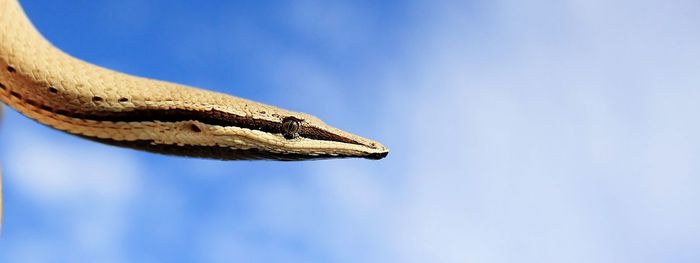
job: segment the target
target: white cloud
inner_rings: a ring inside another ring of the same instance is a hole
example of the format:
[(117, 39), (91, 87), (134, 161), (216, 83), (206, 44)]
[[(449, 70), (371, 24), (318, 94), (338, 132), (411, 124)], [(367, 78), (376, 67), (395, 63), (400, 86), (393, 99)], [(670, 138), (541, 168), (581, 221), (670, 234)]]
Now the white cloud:
[[(353, 225), (351, 229), (325, 229), (345, 233), (360, 243), (380, 244), (386, 257), (409, 262), (612, 262), (675, 259), (680, 251), (686, 257), (696, 257), (687, 249), (699, 240), (700, 230), (693, 224), (700, 216), (687, 205), (700, 197), (690, 186), (698, 184), (693, 173), (698, 167), (692, 160), (700, 140), (693, 112), (698, 112), (697, 76), (687, 69), (696, 68), (698, 39), (693, 33), (697, 20), (686, 15), (698, 6), (687, 3), (621, 2), (573, 1), (564, 3), (506, 1), (472, 6), (474, 17), (465, 16), (461, 4), (418, 5), (424, 13), (432, 14), (414, 35), (403, 42), (413, 47), (413, 58), (394, 66), (386, 75), (390, 80), (367, 80), (374, 83), (389, 83), (383, 117), (388, 145), (396, 148), (382, 164), (392, 168), (362, 169), (333, 165), (327, 170), (318, 170), (322, 193), (340, 195), (327, 199), (340, 215), (378, 214), (369, 221), (327, 216), (322, 220), (338, 220), (337, 224)], [(359, 254), (357, 247), (335, 244), (340, 254)], [(396, 180), (391, 185), (381, 184), (387, 175)], [(348, 183), (348, 171), (354, 171), (357, 180)], [(367, 197), (377, 204), (368, 206)]]
[[(218, 200), (210, 214), (193, 236), (196, 254), (210, 261), (305, 261), (322, 258), (334, 261), (415, 262), (543, 262), (698, 261), (699, 215), (693, 205), (700, 197), (696, 189), (700, 138), (695, 113), (700, 112), (697, 70), (700, 51), (696, 30), (698, 5), (693, 2), (610, 1), (498, 1), (494, 2), (416, 1), (412, 7), (417, 18), (405, 26), (397, 54), (410, 54), (365, 70), (375, 74), (359, 82), (307, 55), (268, 57), (279, 67), (269, 75), (281, 83), (297, 82), (294, 94), (324, 94), (303, 97), (293, 103), (316, 106), (339, 119), (355, 107), (333, 88), (352, 83), (376, 86), (382, 99), (381, 110), (367, 117), (368, 135), (385, 143), (393, 150), (387, 159), (375, 162), (356, 160), (318, 162), (305, 165), (313, 174), (288, 180), (268, 179), (246, 185), (247, 191), (226, 193), (231, 200)], [(63, 211), (89, 211), (87, 216), (66, 226), (73, 242), (93, 252), (95, 260), (118, 255), (126, 215), (124, 206), (140, 188), (140, 166), (129, 157), (92, 144), (57, 143), (31, 131), (12, 130), (6, 155), (21, 154), (4, 160), (13, 186), (36, 206), (62, 206)], [(354, 6), (315, 7), (304, 1), (290, 16), (294, 28), (312, 39), (318, 32), (319, 40), (335, 51), (349, 47), (342, 41), (364, 37), (333, 30), (349, 27), (364, 9)], [(52, 254), (56, 240), (42, 241), (34, 236), (19, 240), (12, 251), (23, 259), (30, 250), (39, 262)], [(154, 206), (174, 206), (170, 210), (182, 209), (176, 193), (164, 190)], [(165, 238), (182, 224), (167, 222), (158, 230)], [(231, 171), (213, 172), (212, 166), (191, 168), (200, 173), (230, 176)], [(251, 40), (250, 49), (266, 44)], [(267, 41), (267, 36), (254, 35), (251, 39)], [(92, 235), (107, 228), (106, 237)], [(243, 206), (224, 209), (227, 204)]]
[(94, 200), (119, 203), (128, 199), (135, 189), (137, 177), (139, 172), (132, 157), (123, 154), (119, 155), (109, 151), (106, 147), (98, 145), (92, 146), (87, 144), (76, 147), (75, 144), (58, 143), (42, 137), (28, 129), (28, 132), (17, 133), (9, 140), (8, 151), (14, 155), (8, 164), (8, 170), (16, 171), (12, 176), (18, 187), (32, 198), (47, 205), (59, 205), (67, 201), (75, 201), (87, 198)]
[[(52, 231), (63, 232), (68, 240), (60, 240), (41, 238), (49, 233), (29, 231), (23, 236), (11, 236), (17, 229), (24, 229), (20, 222), (7, 220), (5, 226), (14, 243), (6, 247), (14, 253), (14, 257), (22, 262), (35, 258), (40, 261), (41, 255), (65, 255), (64, 251), (80, 248), (76, 253), (82, 257), (102, 262), (119, 261), (126, 230), (127, 219), (130, 215), (127, 206), (136, 192), (140, 190), (141, 184), (139, 179), (140, 169), (138, 163), (131, 156), (97, 144), (82, 141), (40, 126), (14, 112), (10, 112), (4, 121), (13, 125), (4, 128), (3, 149), (5, 153), (3, 172), (6, 192), (10, 191), (16, 194), (9, 198), (5, 197), (5, 201), (15, 203), (12, 207), (22, 207), (33, 210), (42, 217), (34, 221), (34, 228), (41, 229), (40, 225), (56, 227)], [(13, 218), (13, 210), (5, 210), (5, 215), (8, 219)], [(26, 197), (26, 202), (20, 204), (16, 203), (20, 197)]]

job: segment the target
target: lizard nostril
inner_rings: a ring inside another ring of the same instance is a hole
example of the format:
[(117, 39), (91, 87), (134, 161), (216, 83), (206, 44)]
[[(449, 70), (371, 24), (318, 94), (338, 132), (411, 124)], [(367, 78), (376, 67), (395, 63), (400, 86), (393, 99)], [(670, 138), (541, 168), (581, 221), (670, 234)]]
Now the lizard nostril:
[(201, 132), (201, 129), (195, 124), (191, 124), (190, 129), (191, 130), (194, 132)]

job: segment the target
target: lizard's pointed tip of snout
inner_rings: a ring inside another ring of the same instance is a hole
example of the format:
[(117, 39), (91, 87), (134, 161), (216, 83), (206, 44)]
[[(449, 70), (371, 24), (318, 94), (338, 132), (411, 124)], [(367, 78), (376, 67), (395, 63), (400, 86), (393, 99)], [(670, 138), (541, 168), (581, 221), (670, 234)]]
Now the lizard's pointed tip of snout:
[(384, 158), (388, 156), (388, 150), (383, 152), (372, 153), (366, 156), (367, 159), (375, 160), (379, 160)]

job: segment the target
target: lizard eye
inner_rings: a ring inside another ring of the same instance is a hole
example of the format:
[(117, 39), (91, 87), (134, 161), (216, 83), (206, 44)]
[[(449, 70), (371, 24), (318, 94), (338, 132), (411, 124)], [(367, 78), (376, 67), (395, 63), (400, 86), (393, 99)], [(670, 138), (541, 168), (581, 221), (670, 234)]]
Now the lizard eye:
[(286, 139), (293, 139), (299, 137), (299, 131), (301, 127), (301, 125), (300, 121), (294, 118), (290, 117), (284, 119), (281, 128), (281, 132)]

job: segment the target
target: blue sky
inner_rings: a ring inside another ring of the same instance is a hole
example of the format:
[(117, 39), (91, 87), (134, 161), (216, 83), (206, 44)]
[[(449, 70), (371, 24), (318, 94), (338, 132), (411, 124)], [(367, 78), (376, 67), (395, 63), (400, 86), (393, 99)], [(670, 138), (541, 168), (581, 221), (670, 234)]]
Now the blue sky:
[(380, 141), (392, 149), (389, 157), (381, 161), (345, 160), (291, 163), (265, 162), (228, 162), (168, 157), (96, 144), (43, 127), (6, 108), (0, 136), (0, 154), (4, 175), (5, 221), (0, 247), (0, 262), (590, 262), (697, 262), (700, 258), (700, 215), (696, 205), (700, 199), (700, 124), (695, 113), (700, 112), (700, 35), (698, 31), (700, 4), (694, 1), (605, 0), (385, 1), (156, 1), (120, 0), (88, 1), (26, 1), (21, 2), (38, 28), (58, 47), (84, 60), (134, 74), (204, 87), (315, 115), (336, 126)]

